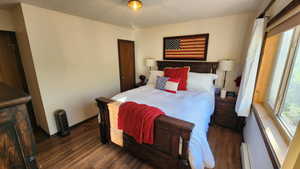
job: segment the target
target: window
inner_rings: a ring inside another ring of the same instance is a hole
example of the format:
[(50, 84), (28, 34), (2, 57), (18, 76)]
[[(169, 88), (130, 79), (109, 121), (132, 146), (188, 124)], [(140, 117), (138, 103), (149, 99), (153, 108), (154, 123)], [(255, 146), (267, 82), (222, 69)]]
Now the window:
[(268, 62), (270, 63), (264, 63), (270, 65), (270, 71), (268, 83), (266, 90), (265, 103), (273, 112), (275, 116), (288, 134), (288, 135), (293, 136), (296, 130), (298, 124), (300, 120), (300, 37), (299, 39), (300, 26), (295, 28), (273, 36), (268, 38), (279, 39), (276, 41), (273, 40), (274, 43), (268, 44), (265, 45), (272, 45), (274, 48), (273, 53), (271, 53), (272, 57), (269, 56), (270, 60)]
[(280, 39), (281, 39), (277, 48), (277, 56), (275, 56), (273, 69), (271, 78), (271, 82), (267, 98), (267, 102), (272, 109), (274, 110), (275, 108), (277, 98), (279, 91), (279, 90), (281, 83), (281, 79), (282, 79), (285, 68), (285, 64), (287, 60), (292, 39), (293, 35), (294, 29), (291, 29), (279, 35)]
[(278, 114), (280, 118), (287, 128), (292, 136), (295, 132), (298, 124), (300, 120), (300, 43), (298, 42), (295, 58), (294, 56), (293, 60), (294, 58), (294, 63), (292, 66), (291, 72), (289, 77), (287, 86), (286, 87), (285, 93), (281, 107), (279, 114)]

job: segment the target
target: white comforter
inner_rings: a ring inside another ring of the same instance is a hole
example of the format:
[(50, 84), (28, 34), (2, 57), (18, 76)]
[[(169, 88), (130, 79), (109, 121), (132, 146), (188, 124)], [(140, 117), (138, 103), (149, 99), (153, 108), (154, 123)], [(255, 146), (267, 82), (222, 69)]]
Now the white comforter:
[(195, 128), (193, 129), (189, 147), (189, 160), (191, 164), (193, 169), (213, 168), (215, 164), (214, 158), (209, 146), (207, 139), (207, 133), (211, 116), (214, 110), (214, 96), (213, 92), (197, 91), (180, 91), (176, 94), (174, 94), (159, 90), (155, 89), (151, 86), (147, 85), (136, 89), (130, 90), (126, 92), (121, 93), (113, 97), (112, 99), (122, 102), (129, 101), (133, 101), (141, 104), (145, 104), (159, 108), (166, 113), (166, 115), (176, 118), (191, 122), (195, 124)]

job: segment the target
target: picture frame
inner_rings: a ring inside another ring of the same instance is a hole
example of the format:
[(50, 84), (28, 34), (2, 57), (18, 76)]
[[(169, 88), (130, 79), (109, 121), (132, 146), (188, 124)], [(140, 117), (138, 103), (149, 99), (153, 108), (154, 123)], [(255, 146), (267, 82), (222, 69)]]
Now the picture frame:
[(193, 60), (206, 61), (207, 59), (207, 54), (209, 38), (209, 34), (207, 32), (206, 34), (186, 35), (182, 36), (164, 37), (163, 40), (163, 59), (166, 60)]

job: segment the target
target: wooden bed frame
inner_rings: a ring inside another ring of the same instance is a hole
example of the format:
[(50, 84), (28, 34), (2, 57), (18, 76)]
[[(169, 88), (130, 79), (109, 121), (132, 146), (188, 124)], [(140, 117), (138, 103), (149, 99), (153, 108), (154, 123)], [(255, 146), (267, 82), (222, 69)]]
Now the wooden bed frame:
[[(190, 139), (191, 133), (194, 127), (194, 124), (189, 122), (170, 117), (166, 115), (162, 115), (155, 120), (154, 129), (154, 145), (144, 144), (139, 144), (130, 136), (123, 134), (123, 140), (124, 144), (123, 148), (133, 154), (133, 155), (158, 168), (167, 169), (187, 169), (191, 168), (189, 163), (188, 152), (188, 147)], [(166, 67), (175, 67), (190, 66), (190, 72), (207, 73), (215, 73), (218, 66), (218, 62), (200, 62), (168, 61), (157, 61), (158, 70), (162, 70)], [(99, 126), (101, 141), (104, 144), (111, 144), (110, 131), (110, 127), (109, 112), (107, 104), (114, 101), (104, 97), (100, 97), (96, 99), (96, 100), (100, 113), (99, 112), (100, 121)], [(180, 139), (182, 141), (181, 154), (180, 151)]]

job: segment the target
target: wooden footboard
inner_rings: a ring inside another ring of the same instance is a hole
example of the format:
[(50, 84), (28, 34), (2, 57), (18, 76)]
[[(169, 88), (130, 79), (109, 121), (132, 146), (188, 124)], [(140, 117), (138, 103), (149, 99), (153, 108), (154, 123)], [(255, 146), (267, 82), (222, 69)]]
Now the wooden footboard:
[[(125, 134), (123, 135), (124, 145), (124, 149), (130, 152), (137, 157), (159, 168), (166, 169), (172, 168), (173, 169), (186, 169), (190, 168), (188, 157), (188, 147), (191, 134), (194, 124), (192, 123), (170, 117), (171, 116), (162, 115), (155, 120), (154, 135), (154, 145), (144, 144), (138, 144), (132, 137)], [(110, 129), (109, 110), (107, 104), (114, 101), (113, 100), (102, 97), (96, 99), (97, 104), (100, 110), (99, 115), (100, 118), (99, 125), (101, 140), (103, 144), (111, 143), (110, 133)]]

